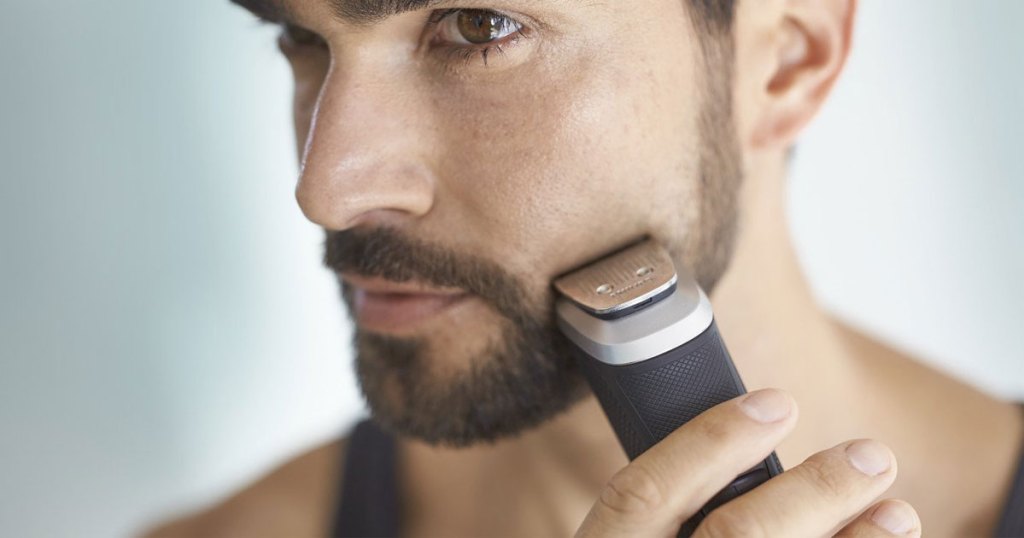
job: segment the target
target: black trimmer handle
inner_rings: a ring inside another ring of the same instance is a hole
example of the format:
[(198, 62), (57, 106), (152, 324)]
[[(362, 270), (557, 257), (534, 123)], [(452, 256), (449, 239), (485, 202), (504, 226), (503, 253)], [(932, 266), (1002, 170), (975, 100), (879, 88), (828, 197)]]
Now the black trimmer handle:
[[(682, 425), (711, 407), (745, 393), (745, 388), (718, 331), (714, 321), (702, 334), (683, 345), (650, 359), (631, 364), (618, 366), (606, 364), (578, 349), (581, 368), (599, 401), (628, 457), (632, 460)], [(773, 451), (766, 459), (740, 475), (683, 524), (678, 536), (690, 537), (707, 513), (784, 471)]]

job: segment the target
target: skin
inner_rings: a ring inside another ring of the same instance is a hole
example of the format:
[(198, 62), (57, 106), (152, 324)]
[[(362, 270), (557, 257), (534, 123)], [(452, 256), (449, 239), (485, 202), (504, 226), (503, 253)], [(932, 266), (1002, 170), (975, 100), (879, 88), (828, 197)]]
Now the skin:
[[(405, 533), (411, 536), (667, 535), (730, 479), (775, 449), (787, 473), (714, 511), (697, 532), (703, 536), (752, 535), (889, 535), (870, 519), (878, 511), (905, 514), (910, 535), (955, 536), (991, 534), (1024, 441), (1024, 422), (1017, 409), (895, 351), (834, 319), (815, 303), (789, 240), (784, 209), (787, 150), (825, 100), (849, 53), (855, 3), (851, 0), (764, 0), (740, 3), (734, 25), (733, 126), (744, 178), (737, 194), (739, 231), (729, 264), (711, 293), (718, 323), (748, 389), (775, 387), (765, 397), (783, 407), (778, 419), (764, 424), (749, 417), (739, 399), (712, 408), (633, 462), (628, 462), (592, 396), (521, 436), (459, 449), (400, 438)], [(708, 254), (697, 247), (702, 223), (694, 161), (699, 151), (701, 90), (708, 81), (699, 36), (679, 0), (650, 0), (639, 10), (634, 3), (491, 0), (470, 7), (504, 10), (539, 30), (501, 55), (445, 63), (415, 46), (430, 10), (399, 15), (359, 27), (337, 20), (322, 0), (291, 0), (287, 4), (299, 23), (330, 43), (331, 56), (288, 51), (296, 77), (295, 118), (303, 169), (295, 193), (304, 215), (329, 231), (388, 226), (425, 241), (500, 262), (526, 285), (526, 293), (542, 303), (551, 278), (633, 237), (650, 233), (684, 259)], [(309, 536), (327, 533), (344, 439), (299, 456), (265, 478), (207, 511), (159, 527), (153, 536)], [(428, 339), (438, 377), (463, 370), (501, 331), (503, 320), (484, 302), (471, 300), (401, 331)], [(874, 451), (886, 466), (873, 477), (858, 471), (847, 454)]]

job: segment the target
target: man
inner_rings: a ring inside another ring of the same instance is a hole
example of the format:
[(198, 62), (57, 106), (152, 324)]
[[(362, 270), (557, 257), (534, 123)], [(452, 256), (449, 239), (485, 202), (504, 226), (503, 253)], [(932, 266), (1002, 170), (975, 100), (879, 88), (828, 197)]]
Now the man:
[[(476, 2), (405, 0), (233, 0), (283, 28), (280, 44), (295, 73), (295, 124), (302, 165), (295, 195), (304, 214), (326, 231), (324, 262), (337, 273), (356, 326), (356, 371), (384, 448), (384, 468), (392, 471), (401, 509), (365, 505), (397, 521), (404, 536), (667, 536), (742, 471), (775, 449), (786, 472), (710, 513), (697, 536), (920, 535), (923, 526), (934, 536), (991, 536), (1005, 511), (1024, 436), (1021, 409), (986, 395), (842, 325), (817, 306), (802, 276), (786, 230), (784, 195), (788, 151), (828, 94), (848, 55), (856, 0), (585, 0), (487, 0)], [(770, 387), (712, 408), (630, 463), (552, 325), (552, 278), (645, 235), (665, 245), (710, 294), (719, 326), (748, 388)], [(359, 491), (339, 499), (342, 482), (372, 466), (372, 446), (352, 438), (315, 448), (208, 511), (163, 527), (154, 534), (170, 536), (308, 536), (330, 534), (340, 503), (358, 503)], [(370, 476), (367, 487), (381, 487), (386, 474)]]

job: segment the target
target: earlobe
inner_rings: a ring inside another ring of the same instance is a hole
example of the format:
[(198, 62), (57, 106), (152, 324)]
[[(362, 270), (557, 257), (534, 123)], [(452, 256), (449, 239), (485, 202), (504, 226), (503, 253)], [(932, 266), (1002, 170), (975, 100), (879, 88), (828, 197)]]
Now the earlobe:
[(790, 146), (800, 132), (817, 112), (832, 88), (849, 54), (856, 0), (791, 0), (786, 3), (784, 16), (780, 20), (775, 55), (775, 66), (764, 85), (763, 91), (766, 104), (752, 134), (752, 144), (763, 149)]

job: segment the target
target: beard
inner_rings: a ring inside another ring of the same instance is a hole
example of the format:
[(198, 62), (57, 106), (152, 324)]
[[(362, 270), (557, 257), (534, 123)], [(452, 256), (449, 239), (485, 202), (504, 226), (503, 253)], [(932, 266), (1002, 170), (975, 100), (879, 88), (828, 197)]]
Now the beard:
[[(392, 337), (368, 332), (356, 327), (354, 337), (356, 378), (375, 422), (392, 434), (414, 438), (437, 446), (460, 447), (516, 436), (554, 417), (591, 393), (576, 363), (570, 342), (556, 329), (552, 292), (543, 293), (543, 299), (532, 299), (525, 284), (494, 262), (409, 238), (393, 229), (381, 228), (368, 230), (327, 231), (323, 264), (332, 270), (405, 282), (414, 280), (440, 287), (460, 288), (484, 300), (501, 318), (499, 336), (459, 371), (439, 374), (435, 365), (445, 362), (444, 349), (432, 349), (426, 339)], [(671, 250), (684, 256), (698, 282), (709, 295), (731, 260), (737, 225), (737, 196), (742, 177), (738, 139), (732, 126), (731, 96), (731, 54), (728, 46), (718, 43), (704, 48), (707, 79), (702, 94), (698, 167), (699, 197), (695, 208), (696, 218), (685, 240)], [(342, 285), (342, 297), (350, 313), (354, 312), (352, 293)]]
[[(414, 280), (441, 287), (460, 288), (476, 296), (500, 314), (500, 336), (470, 361), (469, 367), (454, 373), (439, 374), (435, 365), (448, 363), (442, 349), (432, 349), (426, 339), (387, 336), (362, 330), (356, 325), (354, 336), (356, 378), (375, 422), (390, 433), (416, 438), (434, 445), (462, 447), (481, 442), (491, 442), (523, 432), (555, 416), (589, 393), (572, 357), (568, 342), (555, 328), (551, 299), (530, 301), (521, 282), (495, 263), (405, 237), (391, 228), (329, 232), (325, 241), (324, 263), (333, 270), (402, 282)], [(354, 310), (352, 291), (341, 284), (342, 297), (351, 315)]]

